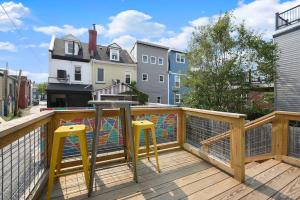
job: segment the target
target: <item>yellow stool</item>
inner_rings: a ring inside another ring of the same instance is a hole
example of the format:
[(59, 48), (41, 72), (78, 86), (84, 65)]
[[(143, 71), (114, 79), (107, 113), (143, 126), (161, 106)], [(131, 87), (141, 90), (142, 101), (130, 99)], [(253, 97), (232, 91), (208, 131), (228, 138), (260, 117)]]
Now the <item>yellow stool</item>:
[[(61, 126), (57, 129), (55, 130), (53, 140), (51, 159), (50, 166), (49, 175), (48, 186), (47, 195), (47, 199), (50, 199), (54, 181), (57, 176), (58, 178), (61, 167), (61, 163), (63, 151), (64, 140), (66, 137), (75, 136), (79, 138), (80, 150), (82, 158), (83, 169), (85, 177), (87, 189), (89, 185), (89, 169), (88, 152), (86, 138), (86, 129), (85, 125), (72, 125), (70, 126)], [(56, 168), (56, 172), (55, 174), (55, 170)]]
[(154, 152), (156, 159), (157, 169), (159, 173), (160, 171), (159, 162), (158, 157), (156, 141), (155, 128), (154, 123), (151, 122), (147, 120), (143, 120), (139, 121), (132, 121), (133, 130), (134, 136), (134, 143), (135, 159), (137, 162), (138, 158), (138, 153), (139, 149), (140, 137), (141, 130), (144, 130), (145, 137), (145, 141), (147, 158), (149, 159), (150, 154), (149, 136), (149, 130), (151, 130), (152, 135), (152, 139), (154, 148)]

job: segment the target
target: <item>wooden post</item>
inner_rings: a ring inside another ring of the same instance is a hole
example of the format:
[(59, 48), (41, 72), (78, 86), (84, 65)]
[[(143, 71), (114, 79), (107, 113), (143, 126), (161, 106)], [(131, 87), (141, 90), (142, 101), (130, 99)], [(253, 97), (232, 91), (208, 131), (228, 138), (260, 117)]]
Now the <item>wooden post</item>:
[(234, 172), (234, 178), (240, 182), (244, 182), (245, 180), (245, 127), (244, 129), (245, 124), (245, 120), (243, 117), (233, 121), (231, 124), (230, 142), (231, 146), (230, 148), (231, 160), (231, 167), (233, 168)]
[(181, 148), (183, 148), (183, 144), (185, 143), (186, 124), (186, 119), (185, 112), (184, 110), (180, 110), (178, 113), (177, 118), (177, 138), (179, 139), (177, 139)]
[(275, 159), (280, 161), (282, 157), (288, 154), (288, 120), (283, 118), (281, 115), (276, 115), (276, 118), (273, 120), (272, 125), (272, 154), (274, 155)]

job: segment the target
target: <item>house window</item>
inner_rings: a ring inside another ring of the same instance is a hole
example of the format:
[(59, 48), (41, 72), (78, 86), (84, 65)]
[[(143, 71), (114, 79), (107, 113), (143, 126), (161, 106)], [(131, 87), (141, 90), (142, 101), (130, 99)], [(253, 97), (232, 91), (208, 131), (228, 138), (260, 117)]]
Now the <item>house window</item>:
[(119, 50), (114, 49), (110, 49), (110, 60), (117, 61), (119, 61)]
[(104, 69), (102, 68), (98, 68), (97, 71), (97, 82), (104, 82)]
[(155, 56), (151, 56), (150, 59), (150, 63), (152, 64), (156, 64), (156, 57)]
[(180, 76), (179, 75), (175, 75), (174, 82), (175, 80), (175, 86), (176, 88), (180, 88)]
[(175, 103), (177, 104), (181, 103), (181, 94), (175, 94)]
[(148, 74), (144, 73), (142, 75), (142, 81), (148, 81)]
[(57, 79), (66, 79), (67, 78), (66, 71), (67, 70), (57, 70)]
[(126, 84), (130, 84), (131, 82), (131, 73), (130, 72), (126, 72), (125, 75), (125, 82)]
[(185, 55), (184, 54), (176, 53), (176, 62), (179, 63), (185, 63)]
[(163, 58), (160, 58), (159, 56), (158, 61), (158, 65), (163, 65)]
[(164, 81), (164, 75), (159, 75), (159, 82), (163, 83)]
[(142, 62), (144, 63), (148, 63), (148, 55), (142, 55)]
[(81, 67), (80, 66), (76, 66), (75, 69), (75, 81), (81, 81)]
[(74, 42), (70, 41), (69, 42), (68, 40), (67, 45), (68, 51), (67, 49), (68, 54), (73, 54), (74, 52)]
[(161, 103), (161, 97), (159, 97), (161, 96), (157, 97), (157, 103)]

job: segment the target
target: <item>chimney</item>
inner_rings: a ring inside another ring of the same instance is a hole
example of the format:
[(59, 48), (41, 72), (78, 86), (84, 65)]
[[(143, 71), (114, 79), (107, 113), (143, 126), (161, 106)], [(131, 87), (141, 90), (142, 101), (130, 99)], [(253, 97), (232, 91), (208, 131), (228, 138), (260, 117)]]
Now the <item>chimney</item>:
[(91, 30), (89, 30), (89, 52), (91, 57), (94, 57), (96, 52), (97, 38), (97, 33), (96, 28), (94, 23), (93, 25), (93, 29)]

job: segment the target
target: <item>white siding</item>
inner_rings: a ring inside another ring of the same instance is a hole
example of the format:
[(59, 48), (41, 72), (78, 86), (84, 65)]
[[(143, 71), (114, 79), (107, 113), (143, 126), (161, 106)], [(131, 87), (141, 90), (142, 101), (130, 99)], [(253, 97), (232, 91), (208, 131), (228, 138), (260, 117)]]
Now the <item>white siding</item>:
[(279, 77), (275, 84), (275, 110), (291, 111), (300, 112), (300, 29), (296, 30), (289, 32), (283, 33), (283, 34), (275, 37), (274, 40), (278, 45), (280, 53), (279, 56), (279, 60), (277, 66), (277, 71)]
[[(49, 77), (57, 77), (57, 71), (58, 69), (62, 70), (66, 70), (67, 75), (71, 76), (70, 77), (70, 83), (79, 84), (92, 84), (91, 75), (91, 68), (90, 63), (73, 61), (63, 60), (49, 58), (49, 64), (48, 69)], [(75, 72), (75, 66), (81, 66), (81, 81), (75, 81), (75, 76), (74, 78)], [(60, 83), (54, 78), (49, 78), (49, 82), (52, 83)]]

